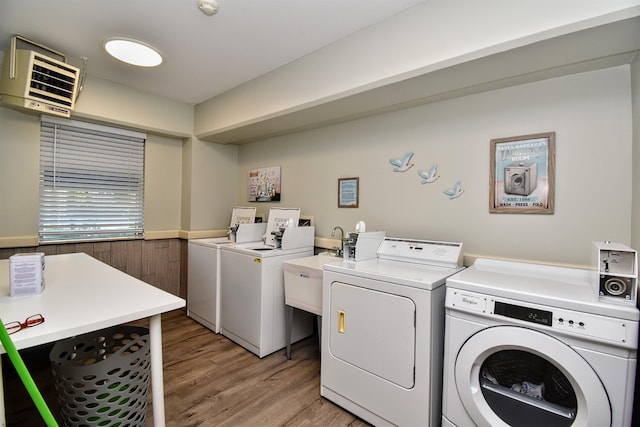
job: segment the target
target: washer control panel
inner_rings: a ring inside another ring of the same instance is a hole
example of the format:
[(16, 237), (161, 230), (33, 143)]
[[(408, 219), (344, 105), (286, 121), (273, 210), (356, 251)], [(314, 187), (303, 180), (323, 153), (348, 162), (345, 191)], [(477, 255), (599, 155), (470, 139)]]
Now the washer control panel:
[(496, 319), (509, 319), (509, 323), (527, 325), (543, 330), (550, 329), (559, 333), (584, 336), (596, 340), (606, 342), (615, 342), (627, 346), (638, 346), (638, 322), (618, 319), (587, 313), (562, 309), (531, 303), (495, 297), (468, 291), (448, 288), (445, 303), (447, 309), (454, 309)]

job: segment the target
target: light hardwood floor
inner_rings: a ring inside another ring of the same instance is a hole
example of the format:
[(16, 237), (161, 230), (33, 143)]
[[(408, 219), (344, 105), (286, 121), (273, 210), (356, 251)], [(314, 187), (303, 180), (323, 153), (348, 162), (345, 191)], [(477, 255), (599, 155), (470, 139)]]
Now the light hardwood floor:
[[(162, 316), (166, 423), (171, 427), (210, 426), (368, 426), (367, 423), (319, 395), (320, 360), (317, 336), (311, 337), (293, 345), (292, 360), (286, 360), (284, 349), (261, 359), (222, 336), (214, 333), (187, 317), (183, 310), (176, 310)], [(5, 385), (7, 427), (16, 427), (45, 425), (5, 355), (2, 356)], [(57, 416), (58, 408), (48, 360), (49, 347), (45, 346), (37, 349), (21, 352), (30, 371), (52, 411)], [(153, 426), (152, 401), (148, 408), (147, 425)], [(136, 322), (143, 325), (147, 322)]]

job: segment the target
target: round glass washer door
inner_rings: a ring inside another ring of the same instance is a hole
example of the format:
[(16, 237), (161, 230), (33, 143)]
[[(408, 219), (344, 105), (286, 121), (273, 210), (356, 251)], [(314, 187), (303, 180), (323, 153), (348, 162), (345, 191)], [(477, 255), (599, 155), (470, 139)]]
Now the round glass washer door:
[[(481, 330), (468, 339), (460, 349), (455, 362), (455, 386), (465, 409), (478, 426), (494, 427), (540, 425), (548, 427), (580, 426), (591, 427), (609, 426), (611, 422), (611, 408), (608, 396), (597, 374), (585, 360), (573, 349), (559, 340), (544, 333), (526, 328), (513, 326), (498, 326)], [(560, 384), (563, 397), (560, 401), (550, 401), (546, 389), (555, 394), (551, 389), (556, 387)], [(539, 375), (530, 372), (541, 370), (546, 371)]]

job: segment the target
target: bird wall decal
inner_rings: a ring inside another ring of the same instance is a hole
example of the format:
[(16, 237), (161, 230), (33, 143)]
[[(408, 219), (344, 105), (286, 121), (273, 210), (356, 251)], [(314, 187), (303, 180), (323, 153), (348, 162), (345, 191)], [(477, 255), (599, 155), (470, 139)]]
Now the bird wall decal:
[(457, 181), (453, 188), (448, 189), (442, 192), (451, 200), (460, 197), (464, 191), (464, 190), (461, 185), (461, 181)]
[(407, 152), (402, 159), (389, 159), (389, 163), (394, 166), (393, 171), (396, 172), (404, 172), (414, 166), (414, 164), (410, 162), (414, 154), (413, 152)]
[(418, 175), (422, 178), (421, 183), (423, 184), (432, 183), (441, 177), (437, 173), (437, 171), (438, 165), (434, 163), (428, 171), (418, 170)]

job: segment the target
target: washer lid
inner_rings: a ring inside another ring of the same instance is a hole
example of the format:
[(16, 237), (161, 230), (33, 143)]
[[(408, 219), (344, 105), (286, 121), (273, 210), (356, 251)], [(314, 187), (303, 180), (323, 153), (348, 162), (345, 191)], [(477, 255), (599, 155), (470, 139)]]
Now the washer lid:
[(307, 247), (283, 250), (283, 249), (267, 245), (261, 242), (251, 242), (249, 243), (235, 244), (221, 245), (220, 248), (226, 251), (235, 252), (250, 255), (256, 258), (264, 258), (281, 256), (298, 253), (302, 253), (301, 257), (304, 256), (309, 256), (308, 252), (313, 250), (313, 246)]
[(484, 259), (477, 259), (472, 266), (447, 279), (447, 287), (477, 292), (490, 296), (504, 297), (526, 302), (531, 302), (549, 306), (568, 309), (635, 321), (640, 320), (640, 313), (634, 305), (615, 304), (599, 301), (591, 285), (591, 270), (525, 263)]
[(212, 238), (190, 239), (187, 243), (192, 244), (216, 248), (222, 245), (230, 244), (234, 242), (227, 237), (214, 237)]

